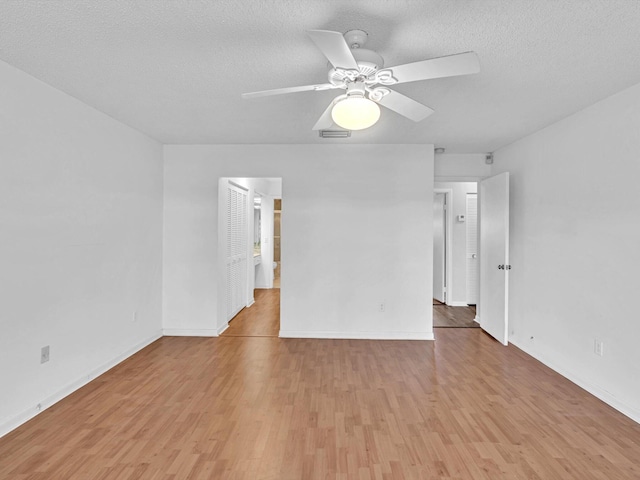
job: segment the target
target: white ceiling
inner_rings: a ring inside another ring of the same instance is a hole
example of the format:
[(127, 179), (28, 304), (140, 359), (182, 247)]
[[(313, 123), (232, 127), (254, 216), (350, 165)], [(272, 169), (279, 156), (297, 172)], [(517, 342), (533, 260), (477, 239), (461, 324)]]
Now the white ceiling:
[[(372, 0), (356, 1), (282, 0), (72, 0), (4, 0), (0, 2), (0, 59), (163, 142), (173, 144), (319, 143), (434, 143), (447, 148), (447, 153), (476, 153), (493, 151), (627, 87), (640, 82), (640, 0)], [(326, 82), (327, 61), (304, 32), (309, 29), (344, 31), (357, 28), (369, 32), (368, 47), (380, 53), (388, 66), (472, 50), (480, 56), (481, 74), (398, 85), (394, 89), (435, 109), (435, 113), (417, 124), (384, 108), (380, 123), (347, 139), (321, 139), (311, 128), (337, 91), (309, 92), (249, 100), (240, 99), (243, 92)]]

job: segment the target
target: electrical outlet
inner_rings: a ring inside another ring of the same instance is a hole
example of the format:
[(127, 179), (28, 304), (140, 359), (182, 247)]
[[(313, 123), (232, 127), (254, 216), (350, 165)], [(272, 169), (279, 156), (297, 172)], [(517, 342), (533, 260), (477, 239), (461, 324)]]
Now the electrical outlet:
[(595, 339), (594, 342), (594, 353), (599, 356), (603, 356), (604, 352), (604, 344), (601, 340)]
[(41, 348), (41, 352), (40, 363), (42, 364), (48, 362), (50, 357), (50, 345), (49, 347), (48, 345)]
[(380, 303), (379, 306), (379, 312), (385, 312), (385, 307), (386, 309), (385, 303)]

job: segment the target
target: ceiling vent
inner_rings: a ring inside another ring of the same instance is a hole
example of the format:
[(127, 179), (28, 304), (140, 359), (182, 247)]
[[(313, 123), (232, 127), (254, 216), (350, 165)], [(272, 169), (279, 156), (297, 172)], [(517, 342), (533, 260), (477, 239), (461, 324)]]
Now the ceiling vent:
[(349, 130), (320, 130), (318, 135), (322, 138), (347, 138), (351, 136), (351, 131)]

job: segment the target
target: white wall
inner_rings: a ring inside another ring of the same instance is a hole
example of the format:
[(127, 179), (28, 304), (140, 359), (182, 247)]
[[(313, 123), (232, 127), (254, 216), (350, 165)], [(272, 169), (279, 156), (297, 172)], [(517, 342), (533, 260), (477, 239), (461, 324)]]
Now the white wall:
[[(45, 408), (115, 363), (158, 337), (161, 331), (161, 300), (162, 149), (159, 143), (0, 61), (0, 333), (0, 436), (37, 413), (37, 403)], [(40, 365), (40, 348), (50, 344), (50, 362)]]
[[(219, 177), (281, 177), (284, 210), (282, 227), (281, 336), (363, 338), (432, 338), (431, 285), (433, 145), (309, 145), (175, 146), (165, 146), (164, 271), (164, 328), (170, 331), (214, 336), (222, 324), (217, 297), (218, 284), (217, 235), (217, 183)], [(387, 304), (384, 312), (379, 311), (379, 303)]]
[[(640, 85), (636, 85), (495, 153), (494, 172), (511, 171), (511, 222), (510, 323), (511, 341), (633, 418), (640, 422), (640, 323), (636, 299), (640, 290), (640, 197), (638, 186), (640, 179)], [(594, 339), (604, 340), (604, 357), (594, 355)]]
[(491, 165), (486, 164), (485, 159), (485, 154), (445, 154), (435, 154), (434, 174), (436, 181), (446, 182), (451, 181), (476, 181), (491, 175)]
[(455, 306), (467, 306), (466, 283), (466, 278), (467, 274), (466, 267), (467, 260), (466, 239), (466, 222), (458, 222), (456, 218), (460, 215), (466, 215), (466, 203), (467, 193), (477, 193), (477, 183), (473, 182), (435, 182), (435, 189), (448, 189), (452, 190), (452, 197), (449, 201), (449, 212), (452, 217), (451, 226), (452, 231), (451, 234), (451, 281), (448, 298), (448, 304)]

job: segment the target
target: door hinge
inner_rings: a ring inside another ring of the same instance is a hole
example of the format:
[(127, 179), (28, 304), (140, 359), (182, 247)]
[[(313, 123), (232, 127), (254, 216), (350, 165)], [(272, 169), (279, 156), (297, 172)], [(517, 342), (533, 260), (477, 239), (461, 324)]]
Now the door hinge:
[(503, 270), (511, 270), (512, 266), (507, 264), (500, 264), (502, 265), (498, 265), (498, 269)]

